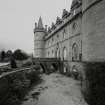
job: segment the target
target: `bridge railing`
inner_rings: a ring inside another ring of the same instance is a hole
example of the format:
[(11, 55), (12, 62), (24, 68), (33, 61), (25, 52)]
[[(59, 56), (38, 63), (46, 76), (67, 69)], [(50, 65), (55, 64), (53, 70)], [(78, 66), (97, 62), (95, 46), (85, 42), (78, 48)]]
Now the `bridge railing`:
[(55, 61), (56, 62), (62, 60), (59, 58), (34, 58), (31, 60), (36, 61), (40, 61), (49, 62), (47, 61), (51, 62)]

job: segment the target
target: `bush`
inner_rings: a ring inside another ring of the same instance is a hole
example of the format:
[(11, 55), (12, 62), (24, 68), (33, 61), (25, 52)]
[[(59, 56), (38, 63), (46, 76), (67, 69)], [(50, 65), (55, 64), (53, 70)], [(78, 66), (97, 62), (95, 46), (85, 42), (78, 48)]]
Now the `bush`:
[(9, 77), (10, 87), (10, 93), (11, 93), (17, 96), (18, 99), (21, 99), (25, 96), (26, 92), (30, 85), (30, 80), (29, 80), (25, 78), (24, 79), (24, 74), (21, 72), (18, 73), (13, 75)]
[(6, 102), (1, 105), (19, 105), (20, 103), (20, 102), (16, 95), (12, 94), (11, 93), (11, 97), (8, 97), (8, 100), (4, 101)]
[(35, 70), (37, 71), (41, 69), (40, 65), (36, 64), (34, 67)]
[(38, 83), (40, 79), (39, 72), (38, 71), (32, 70), (32, 71), (26, 74), (27, 80), (28, 78), (31, 82), (31, 85), (35, 83), (37, 84), (37, 81)]
[(32, 62), (28, 61), (21, 66), (23, 67), (28, 67), (32, 65)]
[(13, 55), (16, 60), (24, 60), (28, 59), (28, 55), (23, 51), (19, 49), (18, 49), (14, 51)]
[(9, 83), (9, 93), (7, 98), (3, 104), (1, 105), (20, 105), (21, 101), (25, 98), (24, 97), (30, 89), (34, 86), (39, 83), (40, 79), (41, 80), (38, 72), (32, 69), (31, 69), (27, 71), (17, 72), (12, 74), (7, 77), (7, 79)]
[(13, 56), (11, 56), (10, 62), (11, 68), (17, 68), (16, 62)]

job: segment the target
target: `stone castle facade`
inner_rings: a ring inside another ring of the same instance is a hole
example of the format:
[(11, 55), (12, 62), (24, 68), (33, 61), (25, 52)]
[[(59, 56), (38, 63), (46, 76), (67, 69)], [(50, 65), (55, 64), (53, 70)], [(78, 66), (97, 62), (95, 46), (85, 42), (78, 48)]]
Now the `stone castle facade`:
[(68, 64), (71, 68), (71, 64), (74, 65), (74, 63), (84, 61), (82, 62), (89, 61), (96, 61), (100, 62), (101, 61), (105, 61), (105, 11), (104, 13), (105, 7), (105, 0), (73, 0), (72, 2), (71, 9), (68, 13), (68, 11), (64, 9), (63, 12), (62, 17), (57, 17), (56, 22), (51, 24), (53, 25), (47, 29), (47, 26), (43, 27), (43, 25), (41, 17), (40, 16), (38, 24), (36, 23), (35, 22), (34, 37), (34, 57), (43, 58), (62, 58), (60, 59), (69, 62)]

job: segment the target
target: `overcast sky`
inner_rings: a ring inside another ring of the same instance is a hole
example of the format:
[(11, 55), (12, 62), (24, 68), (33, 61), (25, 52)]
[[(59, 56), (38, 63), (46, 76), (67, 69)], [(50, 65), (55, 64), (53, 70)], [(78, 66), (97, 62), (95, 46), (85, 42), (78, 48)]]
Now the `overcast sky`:
[(37, 22), (40, 16), (42, 17), (44, 25), (47, 24), (47, 25), (51, 25), (52, 22), (55, 22), (57, 16), (60, 16), (61, 18), (62, 12), (62, 11), (64, 8), (68, 10), (70, 10), (71, 2), (73, 0), (0, 0), (0, 49), (18, 49), (16, 48), (22, 49), (25, 51), (30, 53), (33, 52), (34, 44), (33, 39), (34, 35), (33, 33), (34, 23)]

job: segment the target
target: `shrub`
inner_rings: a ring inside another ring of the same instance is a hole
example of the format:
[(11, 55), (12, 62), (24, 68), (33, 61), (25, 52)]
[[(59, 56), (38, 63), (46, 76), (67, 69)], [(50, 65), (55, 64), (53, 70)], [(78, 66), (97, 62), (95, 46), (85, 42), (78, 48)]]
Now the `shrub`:
[(21, 66), (23, 67), (28, 67), (32, 65), (32, 62), (28, 61)]
[(9, 98), (5, 101), (6, 102), (1, 105), (19, 105), (20, 103), (20, 102), (16, 95), (12, 94), (10, 95), (12, 96), (8, 97)]
[(26, 92), (30, 85), (30, 80), (29, 80), (25, 78), (24, 77), (23, 73), (19, 72), (21, 73), (18, 73), (14, 75), (13, 75), (9, 78), (10, 80), (9, 79), (10, 83), (10, 89), (11, 93), (15, 94), (16, 95), (18, 99), (22, 99), (26, 93)]
[(8, 76), (7, 79), (9, 83), (9, 92), (8, 96), (6, 100), (2, 105), (20, 105), (21, 101), (25, 98), (24, 97), (30, 89), (34, 86), (39, 83), (39, 80), (41, 80), (38, 72), (32, 69), (28, 70), (30, 71), (26, 71), (18, 72), (14, 73)]
[(14, 51), (13, 55), (16, 60), (24, 60), (28, 59), (28, 55), (23, 51), (19, 49), (18, 49)]
[(38, 82), (40, 79), (39, 72), (34, 70), (32, 70), (32, 71), (26, 74), (26, 77), (31, 81), (31, 85)]
[(38, 71), (39, 69), (40, 71), (40, 67), (41, 68), (39, 64), (37, 64), (34, 66), (34, 70)]

